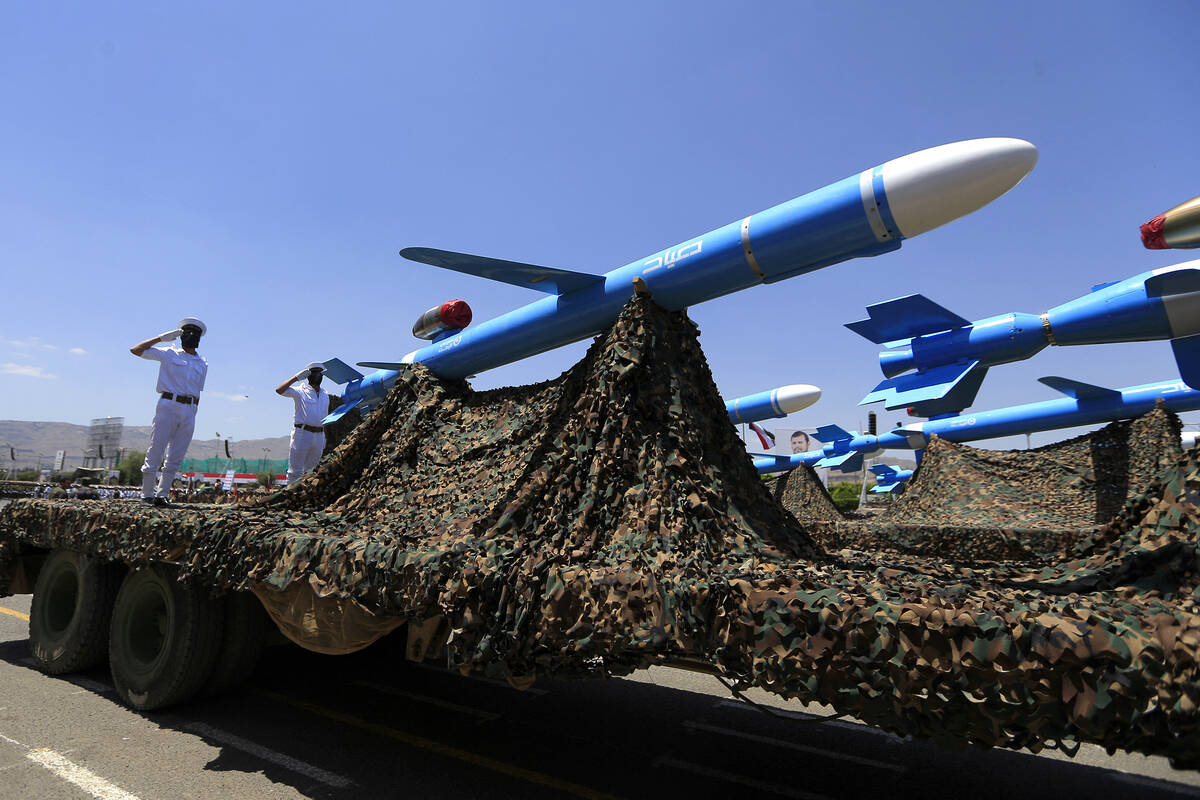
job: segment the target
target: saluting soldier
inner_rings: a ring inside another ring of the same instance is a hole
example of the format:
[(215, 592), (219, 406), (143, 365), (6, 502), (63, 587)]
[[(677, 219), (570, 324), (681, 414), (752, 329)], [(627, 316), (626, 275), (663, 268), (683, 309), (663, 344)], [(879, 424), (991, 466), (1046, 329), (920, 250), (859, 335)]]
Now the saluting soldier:
[[(179, 327), (139, 343), (129, 350), (135, 356), (160, 362), (156, 390), (159, 394), (148, 447), (142, 470), (142, 501), (148, 504), (165, 507), (170, 489), (192, 439), (200, 392), (204, 389), (208, 363), (196, 350), (206, 328), (203, 322), (193, 317), (186, 317), (179, 321)], [(180, 347), (157, 348), (154, 344), (170, 342), (180, 338)]]
[[(317, 465), (320, 459), (325, 445), (325, 436), (322, 421), (329, 410), (329, 394), (320, 385), (322, 381), (324, 366), (321, 362), (312, 362), (302, 370), (279, 385), (276, 390), (277, 394), (293, 398), (295, 407), (293, 428), (291, 434), (287, 480), (289, 486)], [(297, 382), (301, 382), (298, 388), (292, 386)]]

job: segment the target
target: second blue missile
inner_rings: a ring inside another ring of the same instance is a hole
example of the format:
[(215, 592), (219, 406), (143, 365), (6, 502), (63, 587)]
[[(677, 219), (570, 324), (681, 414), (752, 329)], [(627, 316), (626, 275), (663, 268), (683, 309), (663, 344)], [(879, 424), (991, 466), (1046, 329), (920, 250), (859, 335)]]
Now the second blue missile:
[(933, 434), (954, 442), (967, 442), (1130, 419), (1152, 411), (1160, 397), (1168, 410), (1178, 413), (1200, 410), (1200, 393), (1179, 379), (1119, 389), (1110, 389), (1059, 377), (1045, 377), (1040, 381), (1067, 396), (1053, 400), (912, 423), (875, 437), (842, 430), (834, 426), (826, 426), (818, 431), (818, 438), (826, 443), (823, 448), (791, 456), (767, 456), (753, 459), (759, 473), (784, 471), (804, 463), (816, 466), (841, 467), (845, 472), (861, 469), (861, 458), (855, 462), (854, 455), (868, 457), (882, 450), (923, 450)]
[(988, 367), (1029, 358), (1046, 347), (1170, 339), (1182, 379), (1200, 389), (1200, 259), (1141, 273), (1127, 279), (1099, 285), (1090, 293), (1037, 314), (1014, 312), (971, 322), (920, 295), (911, 295), (867, 307), (869, 318), (845, 325), (869, 340), (889, 347), (878, 355), (885, 379), (863, 398), (862, 404), (883, 401), (888, 409), (912, 407), (916, 416), (933, 416), (960, 411), (971, 405)]

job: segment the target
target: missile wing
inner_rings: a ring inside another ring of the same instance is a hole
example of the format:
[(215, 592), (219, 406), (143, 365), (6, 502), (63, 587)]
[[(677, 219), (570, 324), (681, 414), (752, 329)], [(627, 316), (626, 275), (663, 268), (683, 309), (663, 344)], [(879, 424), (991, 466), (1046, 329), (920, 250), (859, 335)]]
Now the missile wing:
[(558, 295), (580, 290), (604, 281), (603, 276), (461, 253), (422, 247), (408, 247), (399, 252), (406, 259), (546, 293)]
[(1108, 399), (1121, 396), (1119, 391), (1057, 376), (1047, 376), (1037, 379), (1043, 384), (1067, 396), (1077, 400), (1096, 399)]

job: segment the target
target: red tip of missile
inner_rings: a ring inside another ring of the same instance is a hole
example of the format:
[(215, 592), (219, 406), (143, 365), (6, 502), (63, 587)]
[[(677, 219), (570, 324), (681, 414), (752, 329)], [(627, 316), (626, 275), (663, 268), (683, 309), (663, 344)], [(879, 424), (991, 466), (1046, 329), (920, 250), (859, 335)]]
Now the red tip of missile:
[(444, 324), (451, 328), (466, 328), (472, 320), (472, 311), (465, 301), (457, 299), (443, 303), (441, 310), (441, 318)]
[(1141, 237), (1144, 247), (1148, 249), (1169, 249), (1163, 234), (1165, 222), (1165, 214), (1161, 214), (1140, 226)]

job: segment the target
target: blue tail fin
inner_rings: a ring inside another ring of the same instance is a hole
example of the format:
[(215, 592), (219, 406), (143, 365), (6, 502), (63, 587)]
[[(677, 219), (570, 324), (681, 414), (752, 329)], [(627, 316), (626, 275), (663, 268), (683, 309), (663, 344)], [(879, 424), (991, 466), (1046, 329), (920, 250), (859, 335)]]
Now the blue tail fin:
[(335, 383), (339, 384), (343, 384), (363, 378), (362, 374), (348, 365), (338, 358), (332, 358), (323, 362), (325, 368), (324, 372), (325, 376)]
[(812, 436), (819, 441), (825, 443), (829, 443), (842, 440), (847, 440), (853, 438), (854, 434), (846, 431), (838, 426), (832, 424), (819, 427)]
[(973, 403), (987, 371), (977, 360), (940, 366), (923, 372), (911, 373), (882, 381), (866, 396), (860, 401), (860, 405), (883, 401), (887, 409), (915, 407), (914, 413), (923, 417), (931, 417), (963, 410)]
[(913, 294), (866, 307), (869, 318), (846, 324), (846, 327), (873, 342), (891, 347), (896, 346), (916, 336), (968, 326), (971, 322), (919, 294)]
[(1173, 339), (1171, 343), (1181, 378), (1188, 386), (1194, 389), (1200, 389), (1200, 333), (1195, 335)]
[(813, 466), (839, 469), (840, 472), (847, 473), (861, 471), (863, 463), (863, 455), (855, 450), (850, 452), (824, 457)]
[(352, 402), (341, 405), (335, 410), (326, 416), (322, 421), (322, 425), (328, 425), (340, 419), (347, 413), (361, 404), (364, 399), (360, 397)]

